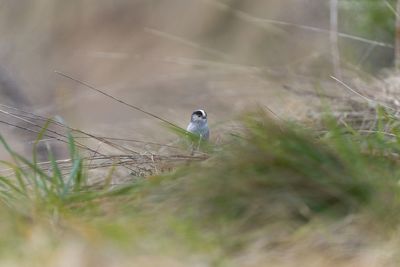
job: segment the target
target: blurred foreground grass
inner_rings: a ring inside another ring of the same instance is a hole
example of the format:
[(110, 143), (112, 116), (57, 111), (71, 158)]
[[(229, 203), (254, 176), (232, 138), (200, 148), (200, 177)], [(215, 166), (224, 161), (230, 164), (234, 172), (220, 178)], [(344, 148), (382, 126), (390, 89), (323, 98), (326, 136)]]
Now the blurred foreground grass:
[(2, 162), (16, 173), (10, 177), (0, 177), (0, 235), (0, 265), (5, 266), (396, 266), (396, 239), (400, 215), (399, 183), (400, 171), (399, 153), (400, 149), (399, 122), (383, 111), (379, 111), (380, 122), (376, 130), (365, 135), (327, 116), (322, 123), (324, 131), (308, 129), (295, 123), (271, 120), (263, 111), (243, 115), (240, 121), (243, 130), (232, 135), (226, 143), (212, 151), (208, 160), (180, 166), (172, 172), (135, 181), (119, 187), (111, 186), (109, 182), (111, 173), (104, 172), (104, 186), (91, 187), (87, 184), (88, 174), (70, 135), (72, 167), (67, 175), (61, 173), (55, 160), (50, 156), (52, 171), (43, 171), (34, 159), (32, 163), (16, 154), (2, 138), (3, 145), (13, 157), (13, 162)]

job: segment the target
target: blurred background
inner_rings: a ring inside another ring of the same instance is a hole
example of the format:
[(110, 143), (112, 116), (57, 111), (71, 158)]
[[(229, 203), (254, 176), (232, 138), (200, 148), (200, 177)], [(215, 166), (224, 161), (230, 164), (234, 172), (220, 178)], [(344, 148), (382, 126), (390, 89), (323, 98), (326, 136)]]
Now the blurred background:
[[(64, 127), (50, 125), (65, 143), (52, 139), (57, 134), (48, 130), (43, 137), (53, 149), (59, 162), (46, 155), (46, 145), (40, 146), (38, 160), (10, 159), (5, 146), (0, 144), (0, 232), (0, 266), (265, 266), (267, 261), (272, 266), (398, 266), (400, 192), (399, 141), (400, 80), (394, 68), (400, 63), (400, 41), (400, 37), (399, 2), (392, 0), (62, 0), (0, 0), (0, 133), (14, 150), (31, 159), (34, 142), (47, 118), (61, 118), (67, 125), (101, 137), (113, 137), (121, 139), (81, 138), (84, 134), (74, 130), (76, 147), (82, 148), (77, 154), (72, 143), (68, 152)], [(201, 108), (207, 110), (214, 152), (189, 156), (188, 150), (159, 145), (172, 143), (178, 136), (159, 120), (125, 106), (90, 89), (79, 81), (87, 83), (106, 93), (182, 127), (186, 128), (193, 110)], [(284, 118), (285, 123), (267, 118), (263, 112), (243, 113), (264, 108), (272, 118)], [(326, 109), (335, 120), (320, 120)], [(237, 129), (240, 135), (233, 138), (227, 134)], [(59, 75), (56, 71), (72, 76), (75, 80)], [(148, 143), (130, 142), (124, 139), (134, 139)]]
[[(69, 74), (123, 100), (160, 116), (182, 127), (186, 127), (193, 109), (204, 108), (208, 113), (214, 141), (223, 129), (223, 125), (244, 110), (266, 105), (280, 116), (303, 119), (310, 107), (310, 100), (305, 92), (319, 86), (332, 91), (340, 89), (329, 77), (335, 73), (332, 52), (331, 19), (332, 1), (310, 0), (248, 0), (87, 0), (71, 1), (44, 0), (28, 1), (0, 0), (0, 87), (1, 103), (26, 110), (47, 117), (61, 116), (70, 125), (100, 136), (106, 136), (165, 142), (173, 137), (157, 120), (137, 112), (88, 89), (76, 82), (57, 75), (55, 70)], [(394, 64), (395, 16), (396, 1), (339, 0), (334, 7), (338, 16), (338, 51), (340, 68), (344, 75), (379, 75)], [(1, 123), (0, 131), (17, 150), (24, 151), (26, 144), (35, 139), (35, 134)], [(1, 114), (1, 120), (13, 124), (21, 123), (6, 114)]]

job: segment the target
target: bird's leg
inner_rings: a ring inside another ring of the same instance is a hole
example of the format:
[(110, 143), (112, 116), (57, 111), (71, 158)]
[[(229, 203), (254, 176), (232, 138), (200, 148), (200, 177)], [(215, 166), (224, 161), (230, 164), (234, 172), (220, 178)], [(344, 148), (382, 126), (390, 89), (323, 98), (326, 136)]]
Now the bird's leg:
[(199, 152), (201, 143), (202, 139), (202, 135), (200, 135), (199, 142), (198, 141), (197, 152), (198, 150)]
[(191, 148), (191, 155), (192, 157), (195, 153), (195, 151), (199, 151), (200, 149), (201, 142), (202, 138), (202, 136), (200, 135), (197, 147), (196, 149), (195, 146), (193, 142), (192, 141)]
[(191, 154), (189, 155), (194, 156), (195, 151), (194, 144), (192, 141), (190, 145), (191, 153)]

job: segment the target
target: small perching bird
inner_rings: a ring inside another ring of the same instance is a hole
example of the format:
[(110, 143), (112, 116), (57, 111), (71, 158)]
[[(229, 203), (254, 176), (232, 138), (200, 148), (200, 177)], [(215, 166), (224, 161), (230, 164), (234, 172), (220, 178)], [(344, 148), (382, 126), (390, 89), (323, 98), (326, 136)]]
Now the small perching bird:
[(193, 111), (193, 112), (191, 116), (191, 120), (188, 126), (187, 127), (187, 131), (200, 137), (200, 140), (208, 140), (209, 138), (209, 130), (207, 120), (207, 114), (204, 110), (200, 109)]
[[(200, 109), (192, 112), (191, 118), (185, 132), (182, 128), (176, 129), (178, 128), (171, 128), (174, 130), (182, 137), (186, 138), (180, 138), (172, 143), (168, 144), (168, 146), (164, 147), (160, 150), (160, 153), (165, 153), (167, 147), (176, 147), (177, 143), (185, 147), (190, 151), (192, 156), (197, 152), (199, 152), (200, 148), (207, 148), (207, 145), (203, 142), (209, 140), (209, 130), (207, 120), (207, 114), (204, 110)], [(204, 144), (206, 146), (200, 146)]]

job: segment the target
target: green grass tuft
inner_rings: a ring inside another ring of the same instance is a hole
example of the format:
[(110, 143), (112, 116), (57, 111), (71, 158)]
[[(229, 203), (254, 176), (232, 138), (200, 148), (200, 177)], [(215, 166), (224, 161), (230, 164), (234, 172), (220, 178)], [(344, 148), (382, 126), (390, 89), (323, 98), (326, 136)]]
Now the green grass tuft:
[[(229, 141), (220, 148), (211, 150), (209, 158), (202, 162), (194, 162), (177, 168), (171, 172), (114, 188), (106, 186), (102, 189), (88, 186), (89, 177), (73, 138), (69, 134), (69, 147), (72, 166), (66, 175), (62, 170), (49, 149), (50, 170), (42, 170), (34, 155), (32, 162), (15, 153), (1, 136), (0, 141), (12, 157), (13, 162), (0, 162), (15, 172), (12, 177), (0, 177), (0, 234), (13, 241), (8, 243), (0, 242), (0, 247), (12, 257), (23, 254), (22, 244), (30, 241), (26, 233), (38, 228), (49, 229), (42, 234), (51, 241), (53, 249), (61, 248), (65, 235), (104, 248), (111, 246), (127, 258), (144, 253), (148, 255), (169, 255), (177, 258), (186, 255), (205, 255), (206, 261), (218, 266), (234, 255), (243, 251), (258, 239), (275, 237), (283, 233), (287, 241), (298, 238), (299, 230), (320, 219), (328, 225), (350, 216), (358, 215), (375, 224), (381, 233), (395, 231), (399, 218), (400, 203), (398, 182), (400, 177), (398, 123), (395, 118), (383, 112), (379, 113), (381, 127), (375, 132), (365, 135), (348, 125), (339, 124), (329, 116), (324, 121), (326, 131), (322, 134), (293, 123), (271, 120), (262, 110), (244, 115), (241, 121), (244, 130), (238, 135), (231, 136)], [(105, 183), (109, 183), (109, 174), (104, 172)], [(391, 128), (390, 134), (382, 132)]]

